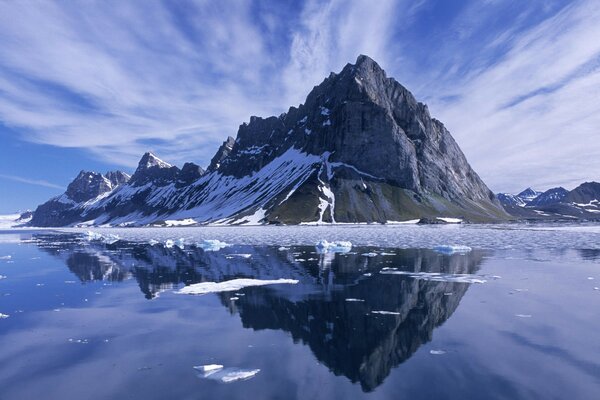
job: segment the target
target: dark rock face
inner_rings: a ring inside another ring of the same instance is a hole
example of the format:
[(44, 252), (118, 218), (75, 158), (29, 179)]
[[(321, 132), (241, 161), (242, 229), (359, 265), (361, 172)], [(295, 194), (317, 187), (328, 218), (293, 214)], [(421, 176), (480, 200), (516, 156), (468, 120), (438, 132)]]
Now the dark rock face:
[(116, 170), (118, 171), (110, 171), (105, 174), (105, 176), (111, 183), (113, 187), (113, 188), (119, 185), (128, 183), (131, 177), (127, 174), (121, 171)]
[(545, 206), (561, 202), (565, 198), (569, 191), (561, 187), (552, 188), (542, 193), (537, 196), (532, 200), (527, 203), (527, 206), (532, 207), (538, 207)]
[(442, 123), (431, 117), (426, 105), (419, 103), (408, 90), (391, 78), (370, 58), (360, 55), (355, 65), (349, 64), (338, 74), (333, 73), (311, 91), (303, 105), (292, 107), (284, 114), (267, 118), (254, 117), (240, 126), (236, 139), (230, 137), (220, 146), (205, 173), (191, 162), (181, 170), (148, 153), (144, 155), (130, 181), (105, 199), (85, 208), (75, 205), (69, 208), (80, 222), (94, 216), (96, 223), (141, 224), (180, 218), (192, 218), (201, 223), (219, 221), (227, 223), (380, 222), (425, 218), (452, 217), (477, 222), (505, 220), (508, 216), (494, 195), (471, 168), (457, 144)]
[(600, 183), (596, 182), (586, 182), (569, 192), (566, 196), (564, 200), (568, 202), (584, 204), (591, 203), (595, 201), (598, 202), (600, 199)]
[(153, 154), (148, 152), (143, 155), (134, 174), (132, 175), (129, 183), (133, 186), (141, 186), (148, 183), (158, 186), (163, 186), (172, 182), (179, 173), (179, 168), (171, 165), (161, 160)]
[(189, 162), (184, 164), (178, 176), (178, 186), (186, 186), (199, 179), (205, 172), (201, 167), (193, 163)]
[(76, 202), (83, 202), (91, 199), (111, 190), (112, 189), (112, 185), (111, 181), (99, 173), (86, 171), (82, 170), (74, 180), (69, 184), (65, 193), (68, 198)]

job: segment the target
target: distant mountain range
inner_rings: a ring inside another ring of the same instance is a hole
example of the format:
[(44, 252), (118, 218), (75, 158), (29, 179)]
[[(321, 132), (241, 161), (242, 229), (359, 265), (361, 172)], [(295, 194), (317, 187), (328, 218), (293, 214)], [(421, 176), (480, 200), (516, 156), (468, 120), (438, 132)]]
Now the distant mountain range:
[(104, 174), (82, 171), (69, 186), (65, 193), (41, 205), (35, 211), (30, 225), (37, 226), (108, 225), (135, 226), (153, 224), (270, 224), (384, 222), (420, 219), (435, 221), (452, 218), (474, 222), (502, 221), (510, 218), (494, 195), (470, 166), (457, 144), (441, 122), (431, 117), (426, 105), (417, 101), (411, 93), (394, 79), (388, 77), (374, 60), (360, 55), (355, 64), (347, 64), (339, 74), (333, 73), (309, 93), (304, 105), (289, 108), (287, 113), (267, 118), (251, 117), (249, 123), (241, 124), (236, 138), (229, 137), (220, 147), (206, 170), (193, 163), (186, 163), (181, 169), (171, 165), (151, 153), (145, 153), (132, 177), (120, 171)]
[(551, 220), (571, 220), (575, 219), (594, 220), (600, 220), (600, 183), (596, 182), (586, 182), (569, 191), (561, 187), (552, 188), (544, 192), (539, 192), (532, 189), (528, 188), (518, 194), (497, 193), (497, 197), (500, 201), (507, 212), (520, 219)]

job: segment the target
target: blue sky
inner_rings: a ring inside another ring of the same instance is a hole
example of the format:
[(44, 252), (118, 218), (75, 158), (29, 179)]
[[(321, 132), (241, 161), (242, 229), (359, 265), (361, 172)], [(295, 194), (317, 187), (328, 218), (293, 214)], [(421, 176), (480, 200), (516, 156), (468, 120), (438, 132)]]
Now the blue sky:
[(80, 169), (104, 171), (120, 168), (131, 173), (144, 151), (152, 150), (167, 161), (180, 165), (189, 160), (206, 166), (219, 145), (228, 135), (235, 136), (238, 126), (252, 115), (276, 115), (303, 101), (311, 88), (361, 54), (367, 54), (429, 106), (432, 115), (446, 124), (476, 170), (492, 190), (514, 192), (530, 185), (541, 190), (560, 185), (570, 188), (585, 180), (600, 180), (600, 5), (598, 1), (409, 0), (205, 1), (108, 1), (0, 1), (0, 212), (31, 208), (62, 191)]

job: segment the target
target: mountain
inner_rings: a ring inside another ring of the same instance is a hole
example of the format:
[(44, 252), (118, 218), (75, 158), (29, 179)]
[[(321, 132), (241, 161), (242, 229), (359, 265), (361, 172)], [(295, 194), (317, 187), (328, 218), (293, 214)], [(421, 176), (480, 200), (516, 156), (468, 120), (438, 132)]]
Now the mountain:
[(550, 189), (533, 197), (534, 190), (528, 189), (516, 195), (502, 193), (498, 193), (497, 196), (505, 209), (509, 214), (522, 219), (545, 220), (571, 220), (575, 219), (592, 220), (596, 220), (600, 219), (600, 183), (594, 182), (586, 182), (571, 191), (558, 187)]
[(164, 223), (171, 220), (192, 220), (198, 223), (253, 224), (262, 223), (384, 222), (424, 218), (451, 217), (476, 222), (503, 220), (509, 218), (496, 198), (470, 166), (459, 147), (442, 123), (430, 116), (427, 106), (417, 101), (411, 93), (394, 79), (388, 77), (374, 60), (360, 55), (355, 64), (347, 64), (339, 74), (333, 73), (310, 92), (304, 104), (294, 107), (277, 117), (260, 118), (254, 116), (240, 126), (236, 138), (229, 137), (220, 147), (205, 172), (194, 164), (179, 170), (150, 153), (144, 155), (129, 182), (85, 200), (73, 193), (66, 193), (38, 207), (32, 221), (33, 225), (55, 226), (81, 224), (138, 225)]

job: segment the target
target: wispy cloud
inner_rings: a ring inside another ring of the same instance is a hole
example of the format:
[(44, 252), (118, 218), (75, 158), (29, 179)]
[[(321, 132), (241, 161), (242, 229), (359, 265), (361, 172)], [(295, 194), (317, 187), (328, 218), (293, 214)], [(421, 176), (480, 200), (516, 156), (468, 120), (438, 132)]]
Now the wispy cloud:
[(26, 178), (18, 176), (12, 175), (8, 175), (0, 174), (0, 179), (6, 179), (22, 183), (39, 186), (56, 189), (64, 189), (64, 187), (44, 180), (39, 180)]
[(600, 126), (599, 81), (600, 9), (595, 1), (512, 2), (463, 0), (451, 3), (435, 0), (410, 1), (406, 0), (307, 0), (303, 2), (272, 2), (241, 0), (216, 2), (192, 1), (168, 2), (0, 2), (0, 121), (17, 129), (26, 140), (57, 146), (88, 149), (104, 161), (133, 168), (142, 152), (151, 149), (175, 164), (190, 160), (206, 164), (221, 141), (252, 115), (276, 115), (303, 101), (309, 90), (333, 71), (337, 71), (361, 53), (370, 55), (430, 106), (433, 115), (446, 123), (477, 171), (494, 190), (517, 190), (527, 183), (542, 189), (555, 184), (572, 185), (584, 179), (591, 179), (600, 168), (600, 141), (595, 127)]

